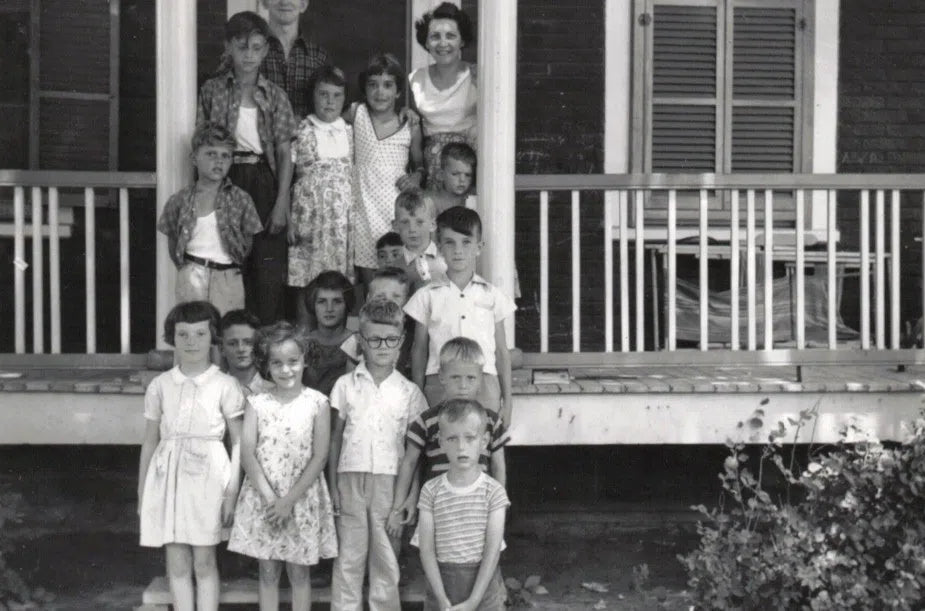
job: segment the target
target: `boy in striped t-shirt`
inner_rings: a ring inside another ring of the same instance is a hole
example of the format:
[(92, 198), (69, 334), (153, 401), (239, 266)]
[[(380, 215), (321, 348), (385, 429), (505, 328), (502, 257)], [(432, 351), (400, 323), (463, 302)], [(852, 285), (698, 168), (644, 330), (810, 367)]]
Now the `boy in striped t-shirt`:
[(502, 549), (506, 510), (510, 503), (503, 486), (480, 469), (479, 456), (489, 443), (487, 411), (476, 401), (469, 399), (449, 399), (442, 404), (438, 420), (440, 448), (446, 453), (449, 464), (447, 472), (425, 483), (420, 493), (418, 534), (422, 565), (428, 582), (428, 589), (424, 609), (448, 609), (455, 605), (468, 609), (490, 611), (505, 610), (506, 593), (498, 565)]

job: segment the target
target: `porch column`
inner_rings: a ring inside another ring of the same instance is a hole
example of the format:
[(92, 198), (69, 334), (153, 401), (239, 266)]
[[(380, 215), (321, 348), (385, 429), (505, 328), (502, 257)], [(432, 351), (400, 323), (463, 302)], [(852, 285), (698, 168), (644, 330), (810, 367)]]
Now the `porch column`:
[[(481, 262), (483, 275), (508, 295), (514, 296), (514, 234), (515, 224), (514, 187), (515, 163), (517, 2), (513, 0), (479, 0), (478, 9), (478, 207), (483, 220), (485, 246), (482, 251)], [(507, 319), (508, 345), (513, 345), (514, 319)]]
[[(159, 218), (169, 196), (192, 182), (192, 166), (189, 156), (190, 141), (195, 125), (197, 92), (196, 81), (197, 77), (196, 0), (171, 0), (156, 2), (156, 170), (157, 174), (156, 209)], [(158, 232), (156, 246), (156, 272), (155, 301), (158, 348), (166, 348), (161, 335), (163, 321), (175, 301), (175, 268), (169, 256), (167, 238)]]

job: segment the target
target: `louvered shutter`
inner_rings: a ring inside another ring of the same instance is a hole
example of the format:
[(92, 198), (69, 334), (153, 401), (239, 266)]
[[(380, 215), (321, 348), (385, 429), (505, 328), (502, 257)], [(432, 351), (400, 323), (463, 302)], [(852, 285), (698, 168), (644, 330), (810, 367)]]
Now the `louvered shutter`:
[(762, 7), (733, 5), (732, 97), (731, 153), (728, 163), (732, 172), (796, 172), (799, 168), (797, 137), (799, 103), (797, 97), (800, 90), (798, 63), (797, 31), (802, 19), (798, 6)]
[(718, 6), (691, 6), (658, 3), (652, 7), (651, 115), (650, 172), (717, 172), (718, 157), (717, 142), (717, 107), (720, 84), (716, 58), (720, 48)]

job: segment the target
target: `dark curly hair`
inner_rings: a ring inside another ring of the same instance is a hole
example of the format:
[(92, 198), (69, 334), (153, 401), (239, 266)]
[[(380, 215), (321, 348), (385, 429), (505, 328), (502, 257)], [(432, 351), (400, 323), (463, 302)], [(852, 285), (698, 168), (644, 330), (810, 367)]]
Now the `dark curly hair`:
[(415, 22), (415, 33), (417, 42), (424, 48), (427, 48), (426, 44), (429, 31), (429, 25), (435, 19), (447, 19), (455, 21), (462, 41), (464, 46), (468, 46), (473, 40), (473, 25), (469, 17), (465, 12), (451, 2), (443, 2), (433, 10), (423, 15), (422, 18)]
[(374, 76), (383, 75), (390, 75), (394, 78), (399, 96), (400, 98), (406, 87), (406, 77), (401, 64), (397, 58), (391, 53), (379, 53), (370, 58), (366, 68), (360, 73), (358, 81), (359, 87), (359, 95), (365, 100), (366, 85), (369, 79)]
[(164, 321), (164, 339), (169, 345), (174, 346), (175, 329), (178, 323), (194, 323), (208, 321), (211, 335), (211, 344), (219, 344), (220, 313), (214, 305), (207, 301), (190, 301), (177, 304), (171, 309)]
[(295, 342), (304, 357), (308, 346), (308, 338), (302, 329), (286, 321), (279, 321), (270, 325), (262, 327), (256, 332), (254, 348), (255, 363), (260, 374), (264, 379), (270, 380), (268, 365), (271, 348), (290, 340)]
[(313, 101), (316, 87), (320, 84), (330, 84), (343, 89), (345, 97), (345, 104), (348, 91), (347, 79), (344, 72), (339, 67), (327, 64), (315, 70), (310, 79), (308, 85), (308, 90), (309, 99)]

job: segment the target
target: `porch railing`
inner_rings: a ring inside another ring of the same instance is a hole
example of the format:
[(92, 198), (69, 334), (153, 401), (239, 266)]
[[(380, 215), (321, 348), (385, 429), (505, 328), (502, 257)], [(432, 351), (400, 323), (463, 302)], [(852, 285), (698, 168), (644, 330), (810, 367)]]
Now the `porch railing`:
[[(32, 353), (43, 353), (47, 350), (54, 354), (62, 352), (62, 273), (60, 223), (60, 211), (65, 208), (83, 208), (85, 325), (85, 353), (90, 354), (97, 352), (97, 328), (100, 317), (118, 316), (120, 353), (130, 352), (130, 226), (130, 189), (155, 189), (155, 174), (145, 172), (104, 172), (0, 170), (0, 195), (5, 201), (12, 190), (14, 350), (17, 354), (25, 353), (27, 344), (27, 307), (26, 274), (31, 274), (31, 300)], [(97, 312), (97, 207), (114, 206), (118, 208), (119, 280), (118, 312)], [(45, 240), (47, 236), (48, 298), (45, 297), (46, 265)], [(27, 237), (31, 242), (31, 255), (27, 255), (26, 247)], [(31, 212), (27, 220), (26, 208), (27, 193)], [(50, 333), (49, 342), (45, 336), (46, 322)], [(117, 194), (110, 203), (109, 193)]]
[[(538, 328), (526, 330), (539, 336), (539, 350), (525, 355), (526, 364), (535, 367), (582, 366), (588, 367), (705, 364), (833, 364), (845, 362), (912, 364), (925, 362), (925, 350), (903, 347), (900, 303), (911, 295), (901, 285), (905, 261), (900, 232), (925, 234), (925, 175), (892, 174), (732, 174), (654, 174), (650, 175), (517, 175), (518, 218), (523, 218), (526, 205), (538, 227)], [(699, 259), (696, 275), (697, 314), (699, 333), (686, 347), (678, 342), (678, 255), (682, 251)], [(847, 263), (858, 270), (859, 327), (856, 342), (839, 342), (839, 273)], [(824, 268), (826, 332), (822, 342), (807, 343), (807, 314), (806, 265), (812, 263)], [(710, 341), (718, 323), (711, 321), (710, 259), (728, 259), (728, 337), (722, 341)], [(792, 280), (792, 340), (774, 339), (774, 269), (784, 260)], [(570, 291), (560, 281), (556, 301), (572, 300), (570, 316), (559, 306), (559, 329), (570, 326), (571, 350), (550, 351), (550, 266), (557, 270), (570, 270)], [(582, 351), (583, 323), (590, 320), (581, 296), (590, 287), (603, 287), (602, 317), (591, 321), (596, 333), (603, 332), (603, 351)], [(857, 209), (857, 249), (849, 252), (839, 245), (838, 219), (852, 208)], [(919, 267), (916, 318), (925, 302), (925, 244), (923, 240), (910, 262)], [(570, 261), (550, 260), (550, 239), (571, 245)], [(587, 219), (587, 200), (602, 202), (601, 218)], [(602, 242), (589, 245), (587, 227), (603, 226)], [(646, 256), (663, 258), (662, 274), (654, 264), (646, 281)], [(682, 199), (690, 215), (688, 226), (679, 225), (679, 204)], [(591, 256), (601, 276), (589, 277), (582, 271)], [(557, 207), (559, 223), (551, 234), (549, 213)], [(774, 222), (786, 207), (788, 223)], [(646, 324), (653, 324), (652, 340), (647, 343)], [(651, 288), (662, 275), (665, 290)], [(815, 227), (808, 227), (809, 212), (813, 212)], [(787, 244), (774, 243), (783, 235), (788, 236)], [(814, 239), (819, 242), (814, 249), (806, 246)]]

